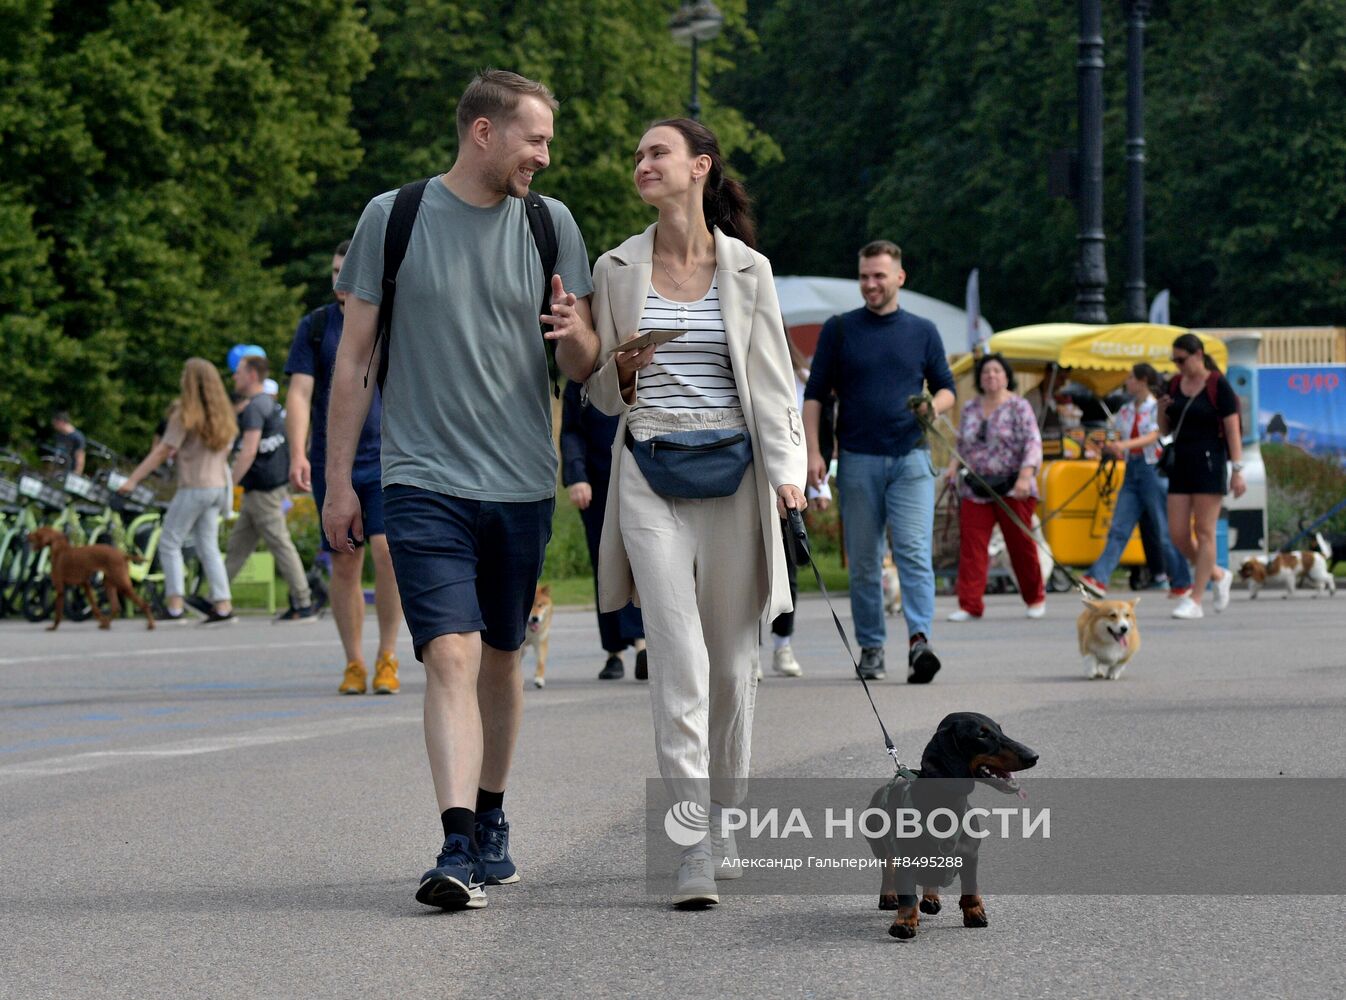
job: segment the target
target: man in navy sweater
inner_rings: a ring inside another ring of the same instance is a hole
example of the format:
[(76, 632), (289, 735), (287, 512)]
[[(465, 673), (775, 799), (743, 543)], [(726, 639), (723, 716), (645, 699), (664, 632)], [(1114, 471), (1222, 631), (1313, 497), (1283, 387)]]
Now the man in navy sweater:
[(931, 322), (898, 308), (898, 293), (905, 281), (899, 246), (884, 240), (868, 243), (859, 254), (859, 279), (865, 307), (829, 319), (822, 329), (805, 394), (803, 417), (807, 441), (809, 483), (816, 486), (827, 478), (818, 433), (822, 402), (835, 390), (839, 400), (837, 431), (839, 450), (837, 480), (849, 568), (851, 605), (857, 640), (862, 648), (860, 671), (865, 680), (883, 679), (886, 626), (882, 603), (881, 579), (886, 527), (893, 546), (909, 640), (908, 682), (929, 683), (941, 665), (929, 642), (935, 587), (931, 548), (936, 480), (921, 427), (906, 401), (929, 388), (936, 415), (954, 406), (954, 383), (937, 330)]

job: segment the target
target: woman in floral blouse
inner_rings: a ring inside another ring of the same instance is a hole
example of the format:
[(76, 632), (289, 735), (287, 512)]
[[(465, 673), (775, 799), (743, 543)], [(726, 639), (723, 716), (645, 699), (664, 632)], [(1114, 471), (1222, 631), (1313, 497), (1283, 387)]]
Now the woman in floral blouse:
[[(971, 469), (995, 489), (1025, 525), (1031, 524), (1038, 497), (1036, 475), (1042, 461), (1041, 438), (1031, 404), (1015, 393), (1013, 369), (1002, 356), (993, 352), (976, 361), (975, 380), (979, 397), (963, 406), (957, 448)], [(1045, 588), (1035, 542), (988, 496), (979, 495), (969, 476), (959, 485), (961, 546), (957, 580), (958, 609), (949, 615), (950, 622), (965, 622), (982, 617), (988, 570), (988, 547), (993, 527), (999, 523), (1029, 618), (1041, 618), (1045, 611)], [(958, 472), (956, 459), (947, 470), (951, 480)]]

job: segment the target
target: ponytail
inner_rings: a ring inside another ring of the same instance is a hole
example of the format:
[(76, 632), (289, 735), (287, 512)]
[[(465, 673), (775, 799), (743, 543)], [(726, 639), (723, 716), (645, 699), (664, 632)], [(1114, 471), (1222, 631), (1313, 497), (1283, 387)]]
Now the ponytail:
[(684, 138), (693, 157), (705, 155), (711, 159), (711, 168), (707, 176), (703, 194), (703, 212), (708, 229), (719, 228), (725, 235), (738, 239), (751, 248), (756, 249), (756, 228), (751, 213), (750, 199), (742, 184), (726, 174), (722, 155), (717, 138), (711, 130), (699, 122), (684, 117), (653, 122), (649, 127), (669, 127), (678, 131)]

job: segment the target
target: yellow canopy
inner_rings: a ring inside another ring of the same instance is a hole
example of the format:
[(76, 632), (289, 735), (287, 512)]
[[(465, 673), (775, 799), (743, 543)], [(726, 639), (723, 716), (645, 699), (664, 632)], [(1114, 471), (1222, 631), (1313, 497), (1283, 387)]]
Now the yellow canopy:
[[(1189, 331), (1180, 327), (1142, 323), (1107, 325), (1056, 323), (1026, 326), (996, 333), (988, 341), (986, 351), (1002, 354), (1011, 364), (1028, 372), (1039, 371), (1050, 362), (1071, 370), (1071, 379), (1087, 385), (1097, 393), (1106, 393), (1122, 382), (1134, 364), (1146, 361), (1162, 372), (1175, 370), (1170, 360), (1173, 339)], [(1227, 351), (1223, 342), (1207, 334), (1198, 334), (1208, 355), (1223, 370), (1227, 363)], [(953, 361), (952, 370), (956, 377), (971, 371), (974, 357), (968, 353)]]

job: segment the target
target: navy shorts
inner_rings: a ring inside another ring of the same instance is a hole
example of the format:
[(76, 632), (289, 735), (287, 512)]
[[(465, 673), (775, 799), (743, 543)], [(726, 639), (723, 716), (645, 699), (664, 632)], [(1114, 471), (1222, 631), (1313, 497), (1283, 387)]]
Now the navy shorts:
[(528, 502), (494, 502), (463, 499), (412, 486), (394, 483), (383, 491), (388, 542), (404, 611), (417, 659), (423, 661), (423, 648), (440, 635), (481, 632), (484, 644), (507, 653), (521, 648), (551, 533), (554, 498)]
[[(367, 469), (356, 468), (352, 474), (352, 485), (360, 504), (365, 538), (385, 534), (383, 499), (380, 467), (374, 466)], [(312, 491), (320, 519), (326, 492), (325, 468), (317, 465), (311, 465)], [(331, 552), (331, 548), (324, 532), (320, 531), (322, 551)]]

